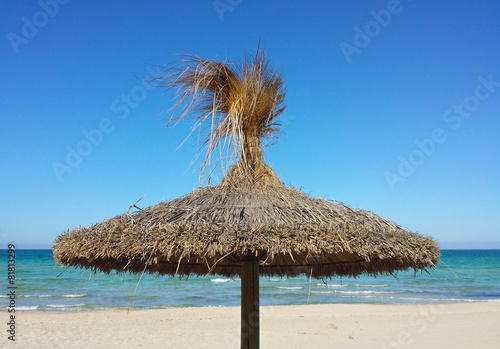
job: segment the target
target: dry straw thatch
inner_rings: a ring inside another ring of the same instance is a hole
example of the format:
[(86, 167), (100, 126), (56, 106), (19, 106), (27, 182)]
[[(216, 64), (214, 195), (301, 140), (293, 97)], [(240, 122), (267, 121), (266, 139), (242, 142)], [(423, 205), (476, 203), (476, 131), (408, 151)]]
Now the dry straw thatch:
[(201, 147), (206, 150), (204, 170), (218, 151), (221, 167), (227, 167), (226, 158), (234, 158), (236, 162), (218, 185), (198, 189), (183, 197), (159, 204), (131, 214), (127, 213), (85, 228), (68, 231), (57, 238), (53, 247), (56, 261), (68, 266), (76, 266), (109, 272), (113, 270), (178, 275), (205, 275), (211, 273), (227, 276), (240, 275), (242, 282), (242, 348), (259, 348), (259, 295), (258, 275), (294, 276), (303, 273), (319, 278), (337, 275), (352, 276), (409, 269), (420, 270), (435, 266), (439, 259), (439, 247), (432, 238), (406, 231), (397, 225), (370, 212), (351, 208), (341, 203), (313, 198), (296, 189), (285, 186), (271, 168), (263, 162), (263, 141), (275, 139), (280, 127), (277, 118), (282, 112), (285, 93), (283, 79), (269, 63), (262, 50), (258, 49), (254, 57), (249, 56), (239, 65), (191, 56), (169, 67), (155, 79), (161, 86), (177, 89), (178, 97), (172, 121), (193, 117), (193, 133), (198, 129), (207, 135)]
[(214, 273), (227, 276), (239, 274), (242, 259), (257, 258), (260, 262), (260, 273), (266, 275), (292, 276), (302, 273), (316, 277), (386, 272), (411, 268), (417, 270), (435, 266), (439, 258), (439, 248), (434, 239), (405, 231), (401, 227), (370, 212), (351, 208), (341, 203), (312, 198), (296, 189), (285, 186), (270, 167), (263, 162), (262, 139), (275, 137), (280, 128), (276, 118), (285, 110), (283, 104), (285, 92), (283, 79), (269, 63), (262, 50), (258, 49), (254, 57), (247, 56), (240, 66), (214, 60), (207, 60), (191, 55), (179, 63), (170, 66), (154, 80), (164, 87), (178, 89), (178, 98), (172, 121), (178, 121), (192, 116), (195, 128), (205, 129), (207, 135), (203, 143), (207, 150), (206, 165), (217, 148), (222, 157), (233, 154), (238, 160), (219, 185), (198, 189), (184, 197), (156, 205), (132, 214), (127, 213), (86, 228), (74, 229), (59, 236), (53, 247), (56, 261), (68, 266), (76, 266), (109, 272), (113, 270), (179, 275)]
[(126, 214), (101, 222), (91, 227), (71, 231), (59, 237), (54, 248), (56, 259), (63, 264), (95, 268), (108, 272), (112, 270), (140, 272), (145, 271), (162, 274), (190, 274), (205, 275), (209, 272), (231, 277), (240, 273), (241, 261), (251, 255), (260, 259), (260, 271), (262, 275), (294, 276), (301, 273), (318, 277), (339, 275), (354, 276), (363, 273), (391, 272), (407, 268), (422, 269), (435, 264), (439, 256), (437, 245), (433, 240), (414, 233), (410, 233), (370, 212), (351, 208), (341, 203), (313, 198), (293, 188), (289, 188), (280, 183), (264, 184), (259, 182), (233, 186), (225, 181), (217, 186), (198, 189), (183, 197), (153, 206), (133, 214)]

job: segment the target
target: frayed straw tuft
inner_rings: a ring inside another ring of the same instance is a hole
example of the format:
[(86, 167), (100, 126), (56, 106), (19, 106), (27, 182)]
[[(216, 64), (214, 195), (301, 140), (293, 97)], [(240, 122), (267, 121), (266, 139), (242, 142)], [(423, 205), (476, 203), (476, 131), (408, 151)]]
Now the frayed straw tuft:
[(262, 141), (270, 142), (276, 139), (281, 126), (277, 121), (277, 117), (284, 112), (285, 85), (282, 77), (270, 63), (259, 46), (253, 57), (246, 53), (244, 61), (239, 64), (205, 59), (188, 53), (182, 60), (166, 67), (164, 72), (152, 80), (165, 88), (178, 90), (177, 100), (168, 124), (192, 117), (193, 125), (191, 134), (198, 130), (207, 134), (200, 147), (200, 152), (207, 149), (201, 172), (202, 179), (210, 165), (212, 155), (218, 153), (222, 169), (235, 160), (245, 167), (251, 167), (263, 161), (262, 147), (266, 145)]

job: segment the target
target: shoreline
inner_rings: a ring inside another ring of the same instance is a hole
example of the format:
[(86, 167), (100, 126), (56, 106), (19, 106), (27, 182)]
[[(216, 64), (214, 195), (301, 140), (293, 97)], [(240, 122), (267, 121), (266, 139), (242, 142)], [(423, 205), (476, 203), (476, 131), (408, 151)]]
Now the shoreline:
[[(261, 348), (302, 348), (306, 347), (325, 348), (336, 346), (347, 348), (495, 348), (500, 341), (500, 302), (486, 302), (405, 304), (328, 304), (260, 306)], [(187, 347), (220, 348), (239, 348), (240, 307), (209, 306), (160, 309), (132, 309), (127, 313), (127, 309), (67, 312), (55, 311), (16, 311), (16, 348), (23, 348), (104, 348), (108, 349), (136, 347), (155, 348), (183, 348)], [(7, 335), (3, 334), (1, 341), (7, 342)], [(7, 320), (8, 313), (3, 313), (3, 317)]]
[[(81, 313), (104, 312), (114, 311), (118, 312), (155, 311), (166, 311), (176, 309), (207, 309), (230, 308), (240, 308), (240, 305), (213, 305), (195, 306), (189, 305), (187, 306), (172, 306), (145, 308), (138, 308), (133, 306), (129, 308), (124, 307), (91, 309), (81, 309), (75, 310), (69, 309), (59, 310), (58, 308), (48, 309), (26, 309), (22, 306), (16, 308), (16, 313), (45, 313), (50, 314), (55, 313), (68, 314)], [(493, 300), (460, 300), (449, 302), (437, 302), (407, 303), (374, 303), (364, 302), (342, 303), (320, 303), (298, 304), (287, 304), (265, 305), (261, 305), (260, 308), (267, 307), (288, 307), (329, 306), (333, 305), (348, 306), (415, 306), (415, 307), (422, 306), (444, 305), (465, 304), (490, 303), (500, 303), (500, 299), (495, 299)], [(0, 309), (0, 314), (8, 312), (4, 309)]]
[[(187, 305), (175, 306), (177, 305), (158, 307), (139, 307), (133, 306), (129, 308), (127, 307), (118, 307), (87, 309), (76, 309), (66, 308), (63, 306), (58, 306), (48, 309), (32, 309), (33, 306), (26, 307), (22, 306), (16, 307), (16, 312), (21, 313), (85, 313), (95, 312), (118, 311), (132, 312), (133, 311), (156, 311), (176, 309), (186, 309), (195, 308), (193, 309), (205, 308), (209, 309), (216, 308), (240, 308), (240, 304), (236, 305), (205, 305), (201, 306), (193, 305)], [(406, 303), (400, 302), (387, 303), (363, 302), (341, 303), (308, 303), (286, 304), (262, 305), (259, 307), (273, 307), (316, 306), (343, 305), (348, 306), (365, 305), (369, 306), (373, 305), (380, 306), (427, 306), (437, 305), (464, 304), (487, 303), (500, 303), (500, 299), (484, 300), (471, 300), (465, 299), (463, 300), (458, 299), (446, 302), (433, 301), (435, 302), (410, 302)], [(7, 313), (7, 309), (0, 309), (0, 313)]]

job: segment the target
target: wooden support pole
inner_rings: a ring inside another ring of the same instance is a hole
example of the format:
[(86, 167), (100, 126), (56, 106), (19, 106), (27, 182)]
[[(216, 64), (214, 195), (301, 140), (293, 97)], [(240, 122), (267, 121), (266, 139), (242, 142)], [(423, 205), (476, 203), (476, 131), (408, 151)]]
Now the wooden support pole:
[(259, 260), (250, 260), (248, 261), (242, 261), (241, 270), (241, 349), (259, 349), (259, 264)]

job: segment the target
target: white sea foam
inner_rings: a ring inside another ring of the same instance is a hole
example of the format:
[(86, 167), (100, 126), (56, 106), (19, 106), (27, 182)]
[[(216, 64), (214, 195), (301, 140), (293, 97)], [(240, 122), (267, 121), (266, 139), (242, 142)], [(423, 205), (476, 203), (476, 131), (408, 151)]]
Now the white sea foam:
[(369, 291), (363, 290), (365, 291), (332, 291), (335, 293), (350, 295), (371, 294), (393, 294), (404, 293), (400, 291)]
[[(402, 293), (404, 292), (396, 291), (346, 291), (332, 290), (330, 291), (311, 291), (311, 293), (328, 294), (336, 294), (352, 296), (372, 295), (373, 294), (393, 294)], [(388, 298), (390, 297), (385, 297)]]
[(389, 296), (385, 297), (375, 296), (368, 296), (364, 298), (382, 298), (399, 300), (403, 300), (418, 301), (426, 303), (430, 301), (441, 302), (474, 302), (478, 301), (478, 300), (462, 298), (461, 299), (455, 298), (429, 298), (407, 297), (399, 297)]
[(232, 279), (228, 279), (218, 278), (216, 279), (211, 279), (211, 282), (218, 283), (223, 283), (231, 281), (233, 281)]
[(52, 294), (54, 295), (50, 295), (44, 294), (46, 295), (20, 295), (20, 297), (27, 298), (49, 298), (53, 297), (72, 298), (82, 298), (87, 296), (87, 294), (74, 294), (62, 295)]
[(299, 290), (304, 288), (302, 287), (293, 287), (289, 286), (291, 287), (283, 286), (278, 286), (276, 287), (280, 289), (293, 290)]
[(327, 284), (319, 283), (316, 285), (322, 287), (334, 288), (347, 287), (348, 285), (331, 284)]
[(20, 306), (15, 308), (17, 309), (15, 310), (22, 311), (26, 311), (37, 310), (38, 308), (38, 306)]
[(390, 286), (385, 284), (377, 285), (372, 285), (352, 284), (330, 284), (318, 283), (317, 286), (324, 287), (335, 288), (346, 287), (350, 287), (369, 288), (373, 288), (388, 287)]
[(45, 306), (48, 308), (75, 308), (85, 306), (85, 304), (83, 303), (81, 304), (51, 304)]

